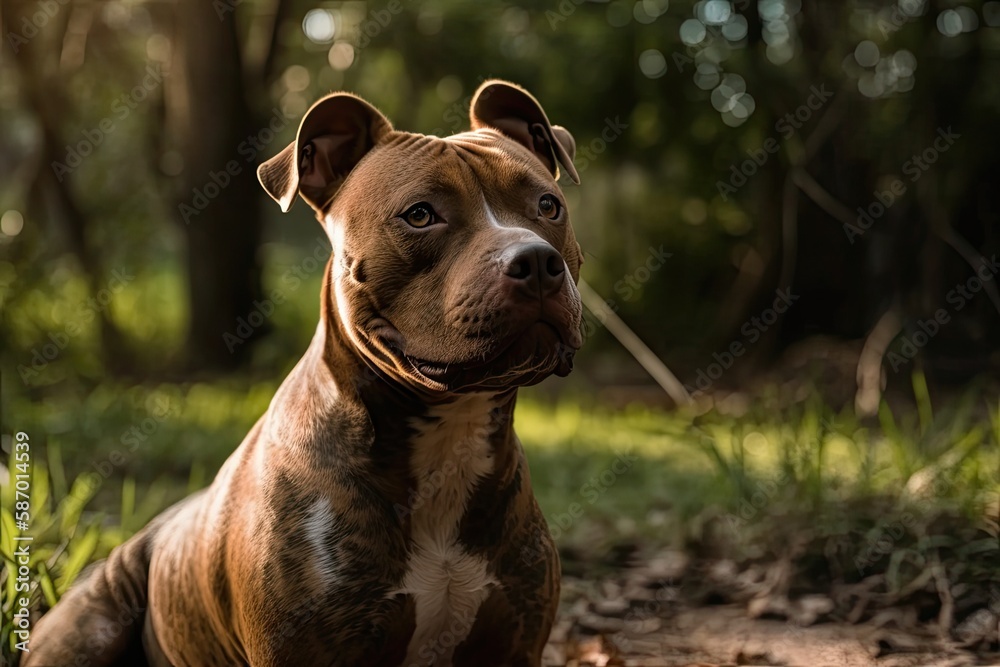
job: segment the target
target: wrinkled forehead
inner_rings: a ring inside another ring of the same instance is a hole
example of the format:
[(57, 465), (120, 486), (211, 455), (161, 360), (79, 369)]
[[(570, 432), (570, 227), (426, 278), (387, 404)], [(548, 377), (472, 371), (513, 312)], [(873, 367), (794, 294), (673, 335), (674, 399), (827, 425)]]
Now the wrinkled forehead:
[(377, 196), (385, 200), (387, 205), (399, 207), (415, 203), (414, 197), (430, 197), (436, 194), (479, 197), (514, 191), (524, 187), (554, 184), (553, 180), (540, 162), (515, 142), (492, 130), (478, 130), (441, 138), (432, 136), (397, 132), (369, 153), (351, 174), (337, 199), (342, 201)]
[(518, 143), (491, 129), (481, 129), (450, 136), (442, 140), (451, 147), (477, 174), (485, 172), (501, 186), (514, 187), (528, 181), (537, 181), (543, 183), (554, 183), (554, 179), (536, 157)]

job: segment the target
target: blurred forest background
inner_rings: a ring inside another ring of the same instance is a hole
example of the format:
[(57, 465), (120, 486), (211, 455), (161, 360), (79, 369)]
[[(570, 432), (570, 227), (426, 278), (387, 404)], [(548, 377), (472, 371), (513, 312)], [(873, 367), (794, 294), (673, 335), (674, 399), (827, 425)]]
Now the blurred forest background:
[[(235, 345), (224, 340), (269, 292), (267, 266), (309, 250), (319, 233), (303, 208), (282, 220), (257, 185), (253, 168), (291, 140), (301, 114), (314, 99), (331, 90), (350, 89), (377, 103), (400, 128), (444, 135), (465, 129), (468, 96), (485, 77), (507, 77), (536, 92), (552, 117), (575, 132), (586, 187), (570, 190), (579, 237), (587, 253), (586, 277), (690, 387), (715, 353), (748, 336), (743, 324), (769, 306), (780, 289), (800, 297), (782, 318), (761, 328), (737, 371), (757, 368), (797, 342), (824, 335), (826, 342), (861, 341), (882, 321), (881, 346), (896, 337), (899, 348), (943, 307), (951, 320), (918, 348), (920, 363), (936, 381), (960, 383), (997, 368), (1000, 297), (990, 273), (960, 310), (948, 295), (996, 251), (1000, 159), (995, 142), (1000, 96), (1000, 4), (910, 0), (892, 2), (788, 1), (469, 3), (260, 1), (110, 2), (4, 0), (2, 159), (4, 333), (17, 384), (41, 393), (74, 375), (95, 379), (109, 373), (141, 377), (228, 371), (256, 363), (276, 372), (293, 359), (301, 339), (274, 350), (271, 322), (253, 328)], [(619, 355), (605, 331), (596, 332), (586, 353), (600, 382), (642, 380), (640, 369), (599, 359)], [(67, 344), (49, 340), (75, 306), (122, 282), (136, 298), (101, 301)], [(55, 361), (42, 351), (52, 341), (61, 349)]]
[[(258, 185), (254, 168), (289, 143), (307, 106), (331, 90), (353, 90), (379, 107), (400, 129), (443, 135), (466, 130), (468, 99), (482, 80), (497, 77), (516, 81), (537, 95), (551, 119), (575, 134), (582, 186), (564, 186), (585, 259), (583, 277), (697, 398), (696, 410), (678, 410), (592, 313), (574, 375), (529, 390), (518, 418), (541, 502), (570, 563), (573, 544), (597, 547), (588, 525), (611, 542), (642, 535), (656, 543), (696, 544), (699, 555), (725, 553), (717, 526), (739, 517), (738, 542), (756, 558), (842, 557), (864, 565), (809, 580), (856, 580), (888, 566), (869, 547), (900, 511), (919, 516), (892, 545), (921, 555), (924, 565), (893, 561), (895, 590), (928, 595), (919, 614), (948, 628), (980, 608), (1000, 612), (1000, 413), (996, 397), (1000, 364), (1000, 131), (1000, 2), (968, 0), (514, 0), (507, 2), (380, 0), (0, 0), (0, 279), (4, 450), (11, 429), (29, 433), (42, 470), (53, 546), (37, 571), (58, 573), (44, 600), (51, 604), (84, 563), (135, 530), (170, 500), (206, 483), (259, 415), (312, 336), (328, 242), (305, 205), (284, 216)], [(583, 483), (626, 445), (645, 456), (628, 484), (608, 490), (583, 522), (559, 523)], [(960, 566), (954, 580), (968, 586), (947, 605), (938, 599), (925, 565), (939, 557)], [(744, 517), (764, 468), (789, 473), (766, 504), (774, 522)], [(799, 529), (813, 533), (792, 556), (781, 551)]]
[[(1000, 99), (1000, 3), (918, 0), (862, 2), (780, 0), (504, 3), (437, 2), (159, 1), (4, 0), (0, 146), (4, 305), (3, 329), (14, 386), (44, 395), (66, 380), (114, 375), (190, 377), (251, 367), (275, 373), (292, 362), (308, 327), (293, 341), (267, 321), (235, 331), (276, 286), (268, 270), (311, 253), (321, 234), (303, 207), (283, 219), (257, 185), (253, 168), (291, 140), (301, 115), (314, 99), (332, 90), (350, 89), (375, 102), (401, 129), (446, 135), (466, 128), (468, 97), (482, 79), (502, 76), (536, 92), (551, 117), (576, 133), (585, 187), (568, 191), (586, 258), (585, 277), (689, 387), (736, 340), (748, 349), (720, 384), (733, 384), (803, 342), (823, 338), (801, 354), (825, 357), (850, 391), (863, 341), (893, 356), (888, 379), (908, 378), (916, 362), (935, 383), (963, 383), (999, 367), (1000, 295), (994, 282), (1000, 161), (995, 139)], [(642, 369), (626, 363), (603, 327), (595, 326), (582, 366), (599, 384), (644, 382)], [(67, 343), (58, 334), (81, 304), (118, 285), (123, 291), (96, 303)], [(784, 293), (794, 301), (781, 318), (751, 322)], [(921, 329), (942, 308), (946, 324)], [(44, 353), (51, 342), (61, 349), (54, 360)], [(976, 280), (960, 297), (954, 288)]]

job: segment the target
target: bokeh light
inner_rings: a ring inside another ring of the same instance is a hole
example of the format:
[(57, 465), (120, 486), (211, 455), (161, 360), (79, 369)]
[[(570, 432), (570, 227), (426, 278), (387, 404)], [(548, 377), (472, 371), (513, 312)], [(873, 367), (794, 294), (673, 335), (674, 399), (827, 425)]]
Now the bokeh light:
[(169, 39), (165, 34), (157, 33), (150, 36), (146, 42), (146, 50), (147, 58), (152, 61), (156, 61), (165, 63), (169, 61), (171, 57), (171, 43)]
[(788, 40), (780, 43), (768, 45), (765, 52), (767, 57), (770, 62), (776, 65), (782, 65), (790, 62), (794, 55), (794, 49)]
[(285, 70), (282, 76), (282, 82), (287, 91), (296, 92), (304, 91), (309, 85), (311, 78), (309, 70), (305, 67), (301, 65), (292, 65)]
[(732, 6), (728, 0), (709, 0), (699, 5), (698, 19), (706, 25), (723, 25), (729, 20), (732, 14)]
[(940, 13), (937, 18), (937, 28), (944, 36), (951, 37), (955, 36), (961, 33), (963, 28), (962, 16), (954, 9), (949, 9)]
[(742, 40), (746, 37), (748, 30), (748, 24), (746, 18), (740, 14), (735, 14), (730, 21), (722, 27), (721, 32), (726, 39), (734, 42)]
[(667, 72), (667, 64), (666, 59), (660, 51), (655, 49), (650, 49), (641, 53), (639, 57), (639, 67), (641, 72), (647, 77), (653, 79), (662, 77)]
[(904, 49), (897, 52), (892, 56), (891, 60), (894, 73), (897, 77), (903, 78), (912, 76), (917, 66), (917, 62), (914, 54)]
[(639, 4), (641, 4), (645, 13), (650, 16), (657, 17), (661, 16), (666, 13), (669, 7), (669, 0), (640, 0)]
[(651, 24), (658, 18), (659, 14), (652, 14), (648, 12), (644, 2), (640, 0), (633, 5), (633, 17), (638, 23), (646, 25)]
[(687, 19), (681, 25), (679, 30), (681, 39), (685, 45), (693, 46), (702, 42), (705, 38), (707, 33), (705, 25), (699, 19)]
[(897, 4), (900, 11), (903, 14), (910, 17), (916, 17), (924, 14), (927, 9), (927, 0), (898, 0)]
[(867, 97), (872, 98), (880, 97), (885, 91), (885, 87), (882, 79), (873, 72), (865, 72), (859, 77), (858, 84), (858, 89), (861, 94)]
[(714, 88), (719, 84), (721, 77), (719, 69), (715, 64), (709, 63), (702, 63), (697, 66), (694, 76), (695, 85), (704, 90), (710, 90)]
[(764, 24), (762, 31), (762, 37), (766, 44), (771, 45), (779, 45), (790, 40), (790, 32), (788, 24), (783, 21), (769, 21)]
[(436, 87), (436, 92), (438, 96), (444, 103), (449, 104), (457, 100), (462, 96), (463, 88), (460, 78), (451, 74), (440, 79)]
[(1000, 2), (996, 1), (985, 2), (983, 9), (983, 18), (986, 25), (990, 27), (1000, 27)]
[(607, 21), (611, 27), (619, 28), (628, 25), (632, 18), (633, 14), (633, 10), (631, 4), (622, 0), (618, 0), (609, 4), (606, 15)]
[(312, 9), (307, 12), (303, 20), (302, 28), (304, 33), (309, 40), (318, 44), (325, 44), (333, 41), (337, 29), (335, 16), (331, 11), (324, 9)]
[(353, 45), (346, 41), (338, 40), (331, 48), (328, 54), (328, 63), (336, 70), (345, 70), (349, 68), (354, 61), (355, 55), (355, 50)]
[(24, 222), (22, 214), (18, 211), (13, 209), (5, 212), (0, 218), (0, 232), (9, 237), (17, 236), (22, 231)]
[(786, 19), (789, 15), (786, 9), (785, 3), (781, 0), (761, 0), (758, 4), (758, 9), (760, 16), (763, 21), (774, 21)]
[(971, 32), (975, 30), (979, 27), (979, 18), (975, 11), (971, 8), (967, 6), (961, 6), (954, 9), (958, 13), (962, 23), (962, 32)]
[(854, 55), (857, 63), (863, 67), (873, 67), (878, 63), (880, 55), (878, 46), (872, 41), (868, 40), (864, 40), (857, 45)]
[(737, 101), (738, 96), (746, 92), (746, 83), (742, 76), (730, 73), (723, 75), (720, 85), (713, 90), (710, 98), (713, 106), (717, 111), (722, 112), (731, 111)]

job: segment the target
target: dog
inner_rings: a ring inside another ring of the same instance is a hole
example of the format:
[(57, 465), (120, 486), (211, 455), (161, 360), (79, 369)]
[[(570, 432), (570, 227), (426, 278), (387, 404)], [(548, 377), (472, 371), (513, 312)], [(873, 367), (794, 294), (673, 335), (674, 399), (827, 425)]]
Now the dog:
[(261, 185), (286, 213), (299, 196), (311, 206), (332, 242), (316, 335), (262, 416), (208, 488), (176, 504), (88, 571), (36, 625), (24, 667), (123, 665), (186, 666), (538, 666), (556, 613), (560, 579), (559, 557), (531, 489), (529, 470), (511, 421), (518, 387), (570, 372), (581, 338), (582, 307), (576, 284), (582, 259), (558, 180), (562, 168), (576, 184), (575, 141), (567, 129), (551, 124), (536, 98), (515, 84), (491, 79), (480, 86), (469, 105), (472, 130), (443, 138), (399, 131), (374, 106), (349, 93), (333, 93), (314, 104), (303, 117), (294, 142), (257, 169)]

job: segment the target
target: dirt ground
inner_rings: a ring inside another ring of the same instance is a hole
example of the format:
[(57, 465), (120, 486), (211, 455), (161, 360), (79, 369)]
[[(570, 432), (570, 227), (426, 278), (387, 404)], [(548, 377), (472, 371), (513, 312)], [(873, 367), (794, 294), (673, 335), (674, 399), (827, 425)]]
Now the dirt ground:
[[(545, 666), (648, 667), (731, 667), (739, 665), (797, 667), (1000, 667), (1000, 613), (989, 607), (972, 611), (946, 632), (939, 632), (939, 618), (922, 619), (918, 610), (906, 606), (879, 609), (856, 622), (840, 613), (846, 594), (842, 588), (828, 595), (812, 593), (795, 596), (776, 593), (774, 567), (764, 572), (738, 571), (731, 562), (716, 563), (699, 570), (703, 579), (715, 580), (707, 587), (689, 582), (697, 575), (686, 556), (667, 552), (597, 578), (564, 576), (561, 610), (545, 653)], [(720, 594), (719, 585), (732, 587), (733, 595)]]

